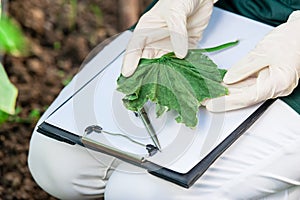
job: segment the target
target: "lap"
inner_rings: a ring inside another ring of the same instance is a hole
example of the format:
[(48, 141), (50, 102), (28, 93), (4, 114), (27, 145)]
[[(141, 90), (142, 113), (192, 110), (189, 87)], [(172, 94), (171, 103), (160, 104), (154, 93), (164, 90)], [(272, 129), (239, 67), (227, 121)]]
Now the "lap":
[(57, 141), (34, 131), (31, 139), (28, 160), (28, 166), (33, 177), (39, 186), (52, 195), (60, 199), (74, 199), (97, 198), (102, 197), (105, 189), (106, 183), (112, 172), (121, 161), (118, 160), (110, 156), (100, 153), (92, 151), (78, 145), (71, 145)]
[(281, 101), (273, 105), (269, 112), (219, 158), (197, 182), (188, 190), (148, 174), (146, 171), (130, 166), (123, 164), (116, 170), (114, 169), (122, 162), (110, 156), (90, 151), (77, 145), (71, 145), (54, 140), (34, 131), (31, 141), (28, 161), (30, 170), (37, 183), (47, 192), (61, 199), (81, 199), (102, 196), (105, 190), (106, 199), (122, 199), (126, 198), (131, 199), (163, 198), (168, 199), (198, 199), (202, 197), (206, 199), (220, 198), (225, 199), (239, 199), (260, 198), (268, 196), (272, 199), (276, 199), (280, 195), (286, 195), (294, 199), (299, 198), (300, 172), (298, 166), (300, 162), (300, 135), (299, 131), (300, 117)]
[(137, 168), (115, 170), (108, 183), (106, 194), (107, 199), (118, 199), (118, 193), (131, 199), (150, 199), (162, 197), (166, 199), (197, 199), (201, 198), (210, 199), (258, 199), (262, 198), (271, 199), (277, 199), (281, 195), (288, 195), (288, 199), (299, 199), (300, 169), (296, 166), (300, 164), (300, 134), (299, 129), (300, 119), (299, 115), (282, 102), (278, 101), (270, 109), (259, 121), (255, 124), (231, 147), (224, 153), (190, 189), (185, 189), (151, 175), (144, 171), (139, 173), (133, 173)]

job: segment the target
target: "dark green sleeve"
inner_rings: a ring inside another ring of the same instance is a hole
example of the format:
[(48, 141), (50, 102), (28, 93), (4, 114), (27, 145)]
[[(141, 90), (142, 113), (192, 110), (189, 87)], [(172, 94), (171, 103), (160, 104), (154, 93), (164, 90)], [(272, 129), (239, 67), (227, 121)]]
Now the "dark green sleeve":
[[(264, 23), (275, 26), (280, 24), (286, 22), (288, 18), (292, 11), (296, 10), (300, 10), (300, 0), (219, 0), (216, 6), (224, 9)], [(293, 92), (292, 94), (286, 97), (280, 98), (290, 106), (297, 112), (300, 114), (300, 83), (297, 88)]]
[(292, 94), (286, 97), (280, 98), (291, 107), (299, 114), (300, 114), (300, 85), (298, 85), (298, 87), (294, 90)]
[(236, 13), (261, 22), (271, 25), (276, 26), (286, 21), (293, 10), (300, 10), (300, 0), (219, 0), (216, 4), (216, 6), (232, 12)]

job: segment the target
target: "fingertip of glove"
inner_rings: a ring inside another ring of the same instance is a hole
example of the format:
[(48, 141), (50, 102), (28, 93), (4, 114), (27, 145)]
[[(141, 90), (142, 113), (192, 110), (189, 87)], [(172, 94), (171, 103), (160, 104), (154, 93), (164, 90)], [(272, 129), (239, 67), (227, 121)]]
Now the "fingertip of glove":
[(123, 60), (122, 69), (121, 68), (121, 73), (124, 77), (128, 77), (132, 75), (136, 70), (137, 66), (138, 66), (141, 55), (141, 53), (140, 52), (132, 51), (134, 52), (125, 53)]
[(223, 82), (226, 84), (232, 84), (237, 82), (241, 80), (240, 79), (239, 75), (233, 72), (230, 72), (230, 70), (228, 70), (223, 79)]
[(179, 38), (179, 37), (175, 39), (173, 37), (173, 47), (176, 57), (181, 58), (179, 59), (184, 59), (182, 58), (186, 57), (188, 50), (188, 42), (183, 40), (185, 40), (185, 38)]
[(175, 54), (177, 58), (182, 59), (186, 57), (187, 53), (187, 51), (175, 51)]
[(234, 82), (230, 76), (226, 76), (228, 75), (226, 74), (223, 79), (223, 82), (226, 84), (230, 84), (234, 83)]
[(128, 64), (128, 62), (124, 62), (121, 70), (121, 74), (125, 77), (130, 77), (136, 70), (138, 63), (134, 61), (133, 62), (129, 62), (132, 64)]
[(185, 27), (177, 27), (177, 28), (176, 32), (174, 27), (173, 26), (174, 30), (170, 30), (170, 37), (173, 49), (177, 57), (182, 59), (183, 58), (187, 55), (188, 49), (188, 40), (187, 31)]
[(129, 70), (129, 71), (124, 69), (123, 68), (121, 72), (122, 76), (126, 77), (130, 77), (134, 72), (136, 70)]
[(224, 99), (220, 98), (216, 99), (212, 99), (205, 101), (205, 106), (208, 111), (213, 112), (223, 112), (227, 109), (225, 107), (225, 103)]
[(124, 62), (121, 70), (121, 74), (125, 77), (128, 77), (132, 75), (135, 71), (137, 67), (135, 66), (138, 66), (131, 63), (132, 64), (130, 64), (126, 62)]

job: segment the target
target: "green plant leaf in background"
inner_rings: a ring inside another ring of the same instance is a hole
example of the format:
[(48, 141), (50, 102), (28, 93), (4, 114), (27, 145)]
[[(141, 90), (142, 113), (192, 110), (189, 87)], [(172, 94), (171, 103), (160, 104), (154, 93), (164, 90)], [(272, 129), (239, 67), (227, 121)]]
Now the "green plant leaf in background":
[(8, 120), (10, 115), (5, 112), (0, 110), (0, 127), (1, 125), (2, 124)]
[(0, 64), (0, 110), (1, 110), (9, 114), (14, 114), (15, 110), (16, 99), (17, 97), (18, 91), (16, 87), (12, 84), (11, 83), (1, 63)]
[[(26, 43), (25, 38), (21, 30), (13, 21), (13, 20), (4, 15), (0, 15), (0, 54), (8, 54), (16, 56), (24, 55), (26, 52)], [(3, 121), (6, 117), (7, 118), (6, 114), (15, 114), (15, 107), (18, 91), (17, 89), (10, 81), (1, 62), (0, 64), (0, 111), (2, 112), (0, 117)]]
[(117, 80), (118, 86), (117, 90), (127, 95), (123, 98), (123, 102), (126, 108), (130, 110), (137, 111), (141, 109), (148, 100), (149, 100), (157, 104), (156, 111), (158, 117), (166, 111), (171, 110), (175, 110), (178, 114), (176, 121), (180, 123), (184, 123), (187, 127), (194, 127), (198, 124), (197, 113), (202, 100), (214, 98), (227, 94), (228, 90), (221, 84), (224, 74), (224, 70), (219, 70), (216, 64), (199, 50), (190, 50), (186, 58), (184, 59), (179, 59), (175, 57), (174, 53), (170, 53), (156, 59), (141, 59), (140, 63), (136, 71), (132, 76), (127, 78), (121, 75)]
[(2, 16), (0, 20), (0, 49), (3, 53), (7, 53), (15, 56), (19, 56), (24, 54), (26, 50), (25, 48), (26, 44), (24, 34), (23, 36), (22, 32), (14, 22), (10, 19), (8, 17)]

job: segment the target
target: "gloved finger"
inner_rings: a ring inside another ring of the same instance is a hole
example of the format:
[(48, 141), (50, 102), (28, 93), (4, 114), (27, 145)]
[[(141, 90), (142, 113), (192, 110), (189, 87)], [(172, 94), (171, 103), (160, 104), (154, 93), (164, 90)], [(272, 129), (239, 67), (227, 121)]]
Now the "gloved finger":
[(164, 55), (170, 52), (170, 51), (166, 49), (162, 49), (153, 47), (146, 47), (143, 51), (141, 58), (159, 58)]
[(141, 29), (136, 31), (135, 31), (128, 45), (123, 59), (123, 63), (121, 72), (123, 76), (128, 77), (132, 75), (135, 71), (138, 65), (140, 58), (142, 57), (143, 51), (146, 45), (152, 42), (161, 40), (164, 38), (168, 37), (168, 31), (165, 29)]
[(206, 104), (207, 111), (216, 112), (221, 112), (239, 109), (254, 105), (261, 102), (274, 96), (274, 90), (276, 82), (270, 77), (270, 73), (268, 67), (267, 69), (261, 70), (258, 77), (254, 82), (254, 84), (250, 85), (246, 85), (238, 83), (233, 85), (228, 86), (229, 95), (214, 99), (209, 100)]
[(151, 43), (146, 46), (145, 47), (142, 54), (142, 58), (158, 58), (164, 55), (165, 54), (173, 51), (173, 48), (169, 37)]
[(186, 16), (183, 16), (178, 13), (174, 11), (174, 12), (166, 17), (166, 20), (169, 31), (171, 43), (172, 43), (173, 50), (175, 54), (178, 58), (183, 58), (187, 55), (188, 49), (188, 35), (186, 25)]
[(244, 91), (247, 90), (248, 91), (250, 87), (252, 86), (243, 88), (244, 87), (240, 87), (236, 86), (238, 87), (229, 88), (229, 95), (220, 97), (218, 98), (210, 99), (205, 102), (206, 109), (212, 112), (222, 112), (227, 111), (234, 110), (246, 107), (250, 105), (250, 102), (247, 95), (249, 95)]
[(123, 63), (122, 67), (121, 72), (123, 76), (128, 77), (132, 75), (135, 71), (137, 67), (142, 53), (142, 49), (137, 49), (137, 50), (129, 52), (126, 52), (123, 59)]
[(250, 52), (248, 55), (228, 69), (228, 70), (224, 77), (223, 81), (227, 84), (231, 84), (236, 83), (245, 79), (255, 74), (264, 68), (265, 68), (270, 64), (268, 60), (263, 54), (259, 54), (255, 52)]
[[(188, 16), (187, 23), (186, 28), (187, 26), (188, 33), (188, 37), (190, 41), (192, 39), (197, 41), (197, 43), (201, 40), (202, 36), (203, 33), (208, 24), (212, 13), (213, 7), (213, 2), (208, 1), (200, 6), (197, 10), (197, 11), (192, 14)], [(195, 45), (194, 47), (191, 48), (195, 48)], [(199, 20), (194, 20), (197, 19)]]
[[(258, 102), (269, 99), (270, 98), (276, 98), (276, 97), (289, 95), (294, 89), (297, 86), (299, 77), (298, 76), (295, 72), (294, 68), (289, 67), (284, 63), (277, 63), (265, 69), (260, 72), (255, 85), (253, 85), (257, 87), (252, 89), (256, 90), (257, 98), (257, 102)], [(254, 91), (252, 92), (254, 95)]]
[(220, 112), (239, 109), (250, 106), (271, 98), (275, 98), (281, 96), (285, 96), (291, 93), (296, 86), (297, 81), (290, 81), (298, 78), (294, 71), (287, 67), (278, 67), (280, 66), (272, 67), (272, 66), (265, 69), (261, 70), (254, 84), (246, 86), (239, 83), (233, 85), (228, 87), (229, 91), (229, 95), (214, 99), (212, 99), (206, 102), (206, 107), (209, 111), (216, 112)]
[[(234, 109), (232, 105), (228, 105), (228, 102), (235, 105), (236, 104), (235, 99), (233, 101), (229, 99), (228, 101), (228, 96), (223, 96), (221, 97), (220, 97), (212, 99), (206, 99), (205, 101), (201, 102), (201, 105), (206, 106), (207, 109), (212, 112), (222, 112), (228, 110), (232, 110)], [(229, 92), (229, 95), (233, 95), (240, 94), (243, 92), (243, 88), (247, 88), (252, 86), (257, 83), (256, 82), (257, 78), (251, 78), (251, 77), (247, 79), (240, 82), (236, 84), (231, 85), (221, 84), (225, 87), (228, 88)], [(226, 110), (225, 106), (225, 102), (226, 104), (226, 106), (232, 108), (232, 109), (227, 108)], [(239, 101), (241, 100), (237, 98), (238, 102)]]

